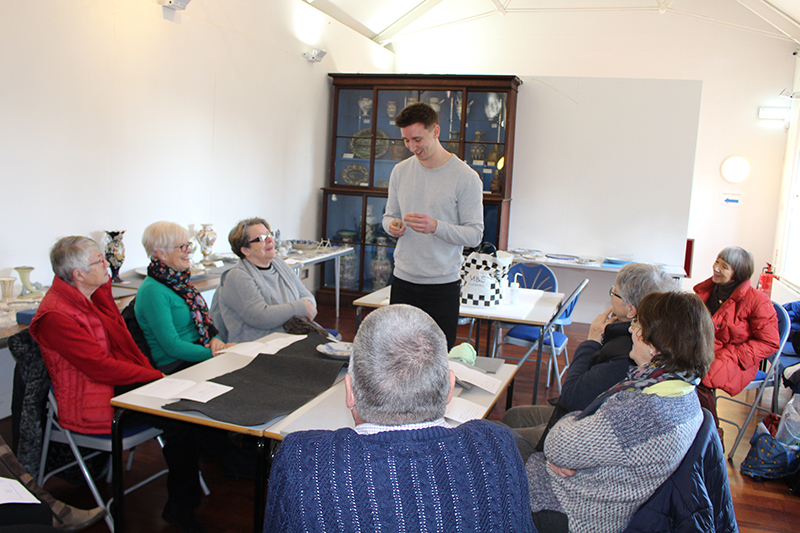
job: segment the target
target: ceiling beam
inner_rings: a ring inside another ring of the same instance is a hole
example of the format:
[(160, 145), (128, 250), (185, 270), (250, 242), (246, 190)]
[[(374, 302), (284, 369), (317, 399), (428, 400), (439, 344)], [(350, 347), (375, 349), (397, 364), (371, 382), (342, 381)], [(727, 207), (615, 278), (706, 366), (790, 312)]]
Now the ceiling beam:
[(426, 13), (444, 1), (445, 0), (424, 0), (403, 16), (379, 33), (373, 36), (372, 39), (379, 44), (383, 45), (390, 40), (401, 31), (410, 25)]
[(370, 39), (374, 38), (374, 32), (357, 20), (345, 12), (330, 0), (305, 0), (308, 4), (346, 26)]
[(746, 8), (762, 20), (796, 43), (800, 45), (800, 23), (795, 19), (777, 7), (767, 0), (737, 0), (738, 3)]
[(504, 6), (502, 5), (501, 0), (491, 0), (491, 1), (495, 6), (497, 10), (500, 14), (504, 15), (508, 14)]

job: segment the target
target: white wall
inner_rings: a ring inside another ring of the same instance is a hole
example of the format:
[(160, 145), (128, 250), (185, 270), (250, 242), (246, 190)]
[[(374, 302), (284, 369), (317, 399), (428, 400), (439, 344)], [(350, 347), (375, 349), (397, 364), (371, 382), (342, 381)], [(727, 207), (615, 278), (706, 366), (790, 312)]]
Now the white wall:
[[(661, 15), (655, 12), (530, 13), (496, 16), (415, 33), (395, 42), (398, 72), (515, 74), (521, 77), (556, 76), (698, 80), (703, 82), (696, 157), (687, 237), (696, 239), (693, 278), (685, 283), (686, 288), (709, 276), (714, 257), (725, 246), (736, 244), (753, 251), (758, 268), (774, 256), (773, 243), (786, 136), (779, 122), (756, 119), (759, 106), (789, 107), (785, 100), (777, 99), (778, 92), (792, 85), (794, 44), (761, 34), (671, 13)], [(538, 247), (526, 238), (528, 227), (557, 223), (526, 210), (526, 199), (536, 196), (537, 177), (519, 161), (515, 164), (509, 240), (510, 247)], [(737, 153), (751, 161), (751, 177), (741, 185), (730, 185), (722, 180), (718, 168), (724, 159)], [(704, 2), (708, 15), (742, 24), (754, 22), (752, 15), (735, 2)], [(618, 224), (644, 225), (649, 221), (628, 219), (625, 206), (607, 202), (595, 206), (599, 210), (616, 212)], [(723, 192), (741, 192), (743, 201), (739, 207), (721, 206), (720, 197)], [(529, 105), (530, 83), (520, 87), (520, 110)], [(516, 153), (524, 152), (531, 139), (519, 134), (516, 143)]]
[[(127, 258), (123, 270), (148, 263), (139, 241), (144, 228), (153, 221), (167, 219), (186, 225), (212, 222), (220, 235), (214, 251), (228, 252), (227, 231), (242, 217), (262, 215), (287, 238), (315, 238), (320, 233), (320, 188), (327, 183), (331, 105), (329, 71), (391, 71), (394, 55), (298, 0), (193, 0), (183, 13), (159, 7), (153, 0), (56, 0), (35, 4), (0, 2), (0, 161), (4, 202), (0, 212), (0, 275), (17, 275), (11, 268), (24, 264), (36, 267), (31, 280), (49, 284), (52, 276), (46, 252), (58, 237), (71, 234), (101, 235), (104, 229), (124, 229)], [(300, 56), (314, 45), (329, 51), (323, 62), (313, 65)]]

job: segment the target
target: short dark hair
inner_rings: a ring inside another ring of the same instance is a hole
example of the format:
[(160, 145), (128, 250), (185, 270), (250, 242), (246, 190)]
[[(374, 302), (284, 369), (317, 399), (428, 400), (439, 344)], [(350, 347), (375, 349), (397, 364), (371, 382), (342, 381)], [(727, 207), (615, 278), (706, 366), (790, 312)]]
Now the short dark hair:
[(372, 311), (362, 323), (353, 342), (349, 368), (357, 413), (364, 422), (389, 426), (417, 423), (436, 420), (444, 416), (450, 387), (447, 345), (445, 335), (433, 319), (426, 313), (418, 308), (402, 304), (395, 304)]
[(730, 265), (734, 271), (733, 278), (737, 285), (751, 278), (755, 269), (753, 255), (743, 248), (736, 246), (725, 247), (716, 258), (721, 259)]
[(642, 330), (642, 340), (653, 347), (657, 351), (652, 360), (663, 366), (667, 372), (684, 372), (692, 376), (702, 378), (707, 372), (714, 359), (714, 326), (710, 315), (704, 303), (696, 294), (675, 291), (650, 293), (642, 299), (638, 308), (638, 320)]
[(228, 239), (232, 250), (240, 259), (245, 259), (245, 255), (241, 251), (242, 248), (250, 247), (250, 240), (248, 236), (248, 231), (250, 227), (261, 224), (265, 226), (269, 232), (271, 230), (269, 225), (263, 218), (257, 217), (250, 218), (241, 221), (229, 232)]
[(395, 120), (395, 125), (400, 128), (404, 128), (420, 122), (428, 130), (439, 124), (439, 119), (437, 113), (429, 104), (418, 102), (405, 107), (401, 112), (396, 115)]

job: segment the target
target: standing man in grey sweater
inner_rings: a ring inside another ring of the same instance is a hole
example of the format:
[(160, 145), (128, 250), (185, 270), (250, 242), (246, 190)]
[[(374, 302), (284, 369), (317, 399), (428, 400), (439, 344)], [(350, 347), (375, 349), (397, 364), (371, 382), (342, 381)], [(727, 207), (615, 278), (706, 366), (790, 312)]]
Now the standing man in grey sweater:
[(427, 312), (445, 333), (449, 350), (455, 342), (459, 312), (460, 284), (460, 268), (464, 246), (472, 247), (480, 244), (483, 234), (482, 182), (476, 172), (442, 146), (439, 140), (440, 128), (437, 114), (429, 104), (417, 103), (404, 108), (395, 118), (395, 123), (400, 129), (405, 145), (415, 156), (396, 165), (391, 174), (387, 204), (382, 224), (387, 233), (398, 239), (394, 257), (395, 264), (390, 303), (404, 303), (413, 305)]

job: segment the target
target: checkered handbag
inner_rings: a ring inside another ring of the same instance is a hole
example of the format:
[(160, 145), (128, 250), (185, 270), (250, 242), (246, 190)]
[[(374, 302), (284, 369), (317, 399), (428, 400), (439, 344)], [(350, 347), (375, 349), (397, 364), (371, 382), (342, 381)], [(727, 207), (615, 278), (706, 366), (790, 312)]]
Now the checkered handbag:
[(460, 304), (465, 305), (483, 307), (491, 307), (500, 305), (502, 301), (501, 281), (507, 274), (513, 261), (513, 255), (507, 252), (497, 251), (492, 254), (475, 251), (470, 254), (461, 265), (461, 295)]

